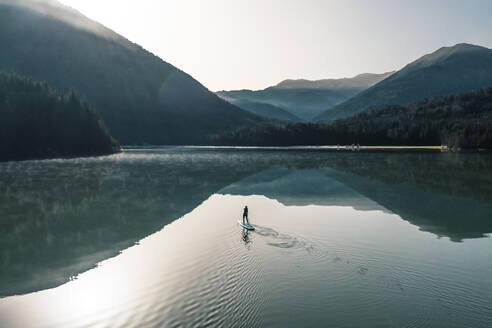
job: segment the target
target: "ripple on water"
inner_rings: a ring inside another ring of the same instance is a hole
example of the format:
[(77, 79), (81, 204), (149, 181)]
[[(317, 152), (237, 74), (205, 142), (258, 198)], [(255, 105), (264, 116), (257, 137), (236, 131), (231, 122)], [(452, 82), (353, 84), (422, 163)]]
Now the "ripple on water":
[(329, 256), (329, 252), (325, 249), (317, 242), (307, 239), (303, 237), (285, 233), (281, 233), (271, 228), (259, 225), (255, 225), (255, 232), (266, 240), (266, 244), (269, 246), (281, 249), (297, 251), (302, 251), (310, 256), (311, 260), (315, 263), (326, 261)]

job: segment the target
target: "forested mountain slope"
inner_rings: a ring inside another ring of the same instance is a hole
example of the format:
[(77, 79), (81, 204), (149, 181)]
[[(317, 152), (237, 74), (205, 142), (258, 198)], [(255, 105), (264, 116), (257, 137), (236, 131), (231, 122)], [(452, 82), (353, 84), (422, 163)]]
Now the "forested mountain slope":
[(124, 144), (169, 144), (198, 143), (207, 135), (233, 126), (247, 126), (255, 123), (259, 118), (219, 98), (190, 76), (98, 23), (87, 18), (78, 12), (53, 0), (0, 0), (0, 70), (17, 73), (41, 81), (46, 81), (55, 88), (63, 92), (73, 89), (99, 113), (112, 135)]
[(57, 94), (44, 83), (35, 82), (27, 78), (0, 72), (0, 161), (60, 157), (87, 156), (109, 154), (120, 151), (120, 147), (117, 141), (113, 139), (102, 125), (98, 116), (83, 102), (73, 92), (66, 95)]
[(387, 105), (406, 105), (429, 97), (443, 96), (485, 88), (492, 87), (492, 50), (484, 47), (468, 44), (458, 44), (451, 47), (444, 47), (409, 64), (389, 77), (334, 108), (328, 110), (318, 116), (315, 120), (329, 122), (370, 110), (378, 109)]

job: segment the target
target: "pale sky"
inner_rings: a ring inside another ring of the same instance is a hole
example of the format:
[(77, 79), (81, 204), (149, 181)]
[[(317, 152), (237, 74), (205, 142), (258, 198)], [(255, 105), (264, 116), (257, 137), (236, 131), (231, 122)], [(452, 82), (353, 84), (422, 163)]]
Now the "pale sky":
[(143, 47), (191, 75), (212, 91), (238, 89), (261, 89), (275, 84), (287, 78), (319, 79), (349, 77), (365, 72), (380, 73), (402, 68), (405, 64), (441, 47), (463, 42), (472, 43), (492, 48), (492, 0), (416, 0), (410, 1), (386, 0), (153, 0), (60, 0)]

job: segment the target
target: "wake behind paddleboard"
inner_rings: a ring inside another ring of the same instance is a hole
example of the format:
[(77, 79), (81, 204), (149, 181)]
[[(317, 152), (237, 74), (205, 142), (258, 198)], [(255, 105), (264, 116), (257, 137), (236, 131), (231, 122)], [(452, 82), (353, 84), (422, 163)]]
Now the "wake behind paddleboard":
[(243, 223), (242, 221), (237, 221), (239, 225), (248, 230), (255, 230), (255, 228), (251, 225), (247, 223)]

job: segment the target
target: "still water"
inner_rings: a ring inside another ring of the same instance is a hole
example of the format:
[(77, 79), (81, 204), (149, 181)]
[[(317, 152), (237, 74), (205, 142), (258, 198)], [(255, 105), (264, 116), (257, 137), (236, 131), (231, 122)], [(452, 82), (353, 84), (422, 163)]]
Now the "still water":
[[(367, 327), (492, 327), (492, 156), (485, 154), (370, 152), (351, 153), (316, 150), (169, 148), (129, 149), (123, 154), (97, 158), (0, 163), (0, 327)], [(250, 210), (250, 221), (257, 229), (253, 232), (245, 232), (236, 224), (246, 204)]]

